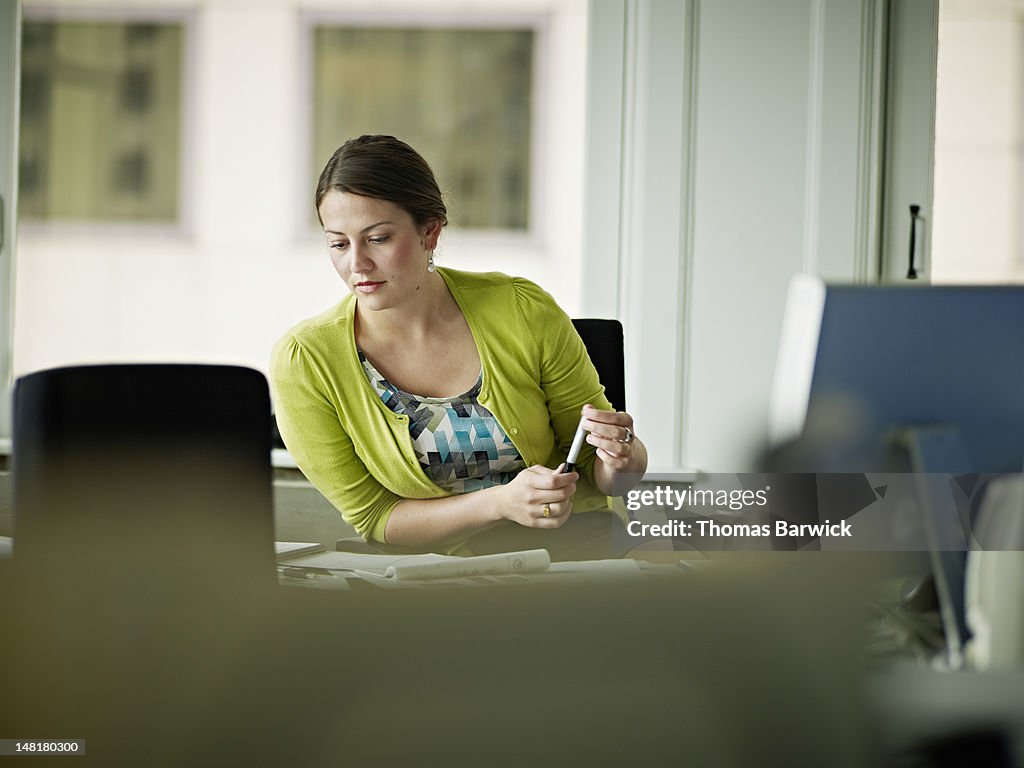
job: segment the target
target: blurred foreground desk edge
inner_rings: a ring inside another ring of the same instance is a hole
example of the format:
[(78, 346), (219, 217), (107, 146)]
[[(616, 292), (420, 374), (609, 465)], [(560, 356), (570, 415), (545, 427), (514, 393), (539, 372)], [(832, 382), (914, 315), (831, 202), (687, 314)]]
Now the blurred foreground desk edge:
[(13, 737), (29, 734), (88, 739), (88, 759), (99, 765), (335, 765), (342, 754), (348, 764), (391, 765), (443, 761), (449, 765), (673, 765), (683, 760), (698, 765), (877, 765), (873, 728), (861, 691), (859, 615), (840, 606), (819, 588), (827, 577), (773, 569), (648, 580), (524, 588), (331, 592), (277, 589), (262, 593), (157, 595), (130, 589), (113, 598), (65, 588), (65, 583), (5, 584), (3, 611), (11, 629), (0, 636), (5, 695), (0, 702), (0, 719)]

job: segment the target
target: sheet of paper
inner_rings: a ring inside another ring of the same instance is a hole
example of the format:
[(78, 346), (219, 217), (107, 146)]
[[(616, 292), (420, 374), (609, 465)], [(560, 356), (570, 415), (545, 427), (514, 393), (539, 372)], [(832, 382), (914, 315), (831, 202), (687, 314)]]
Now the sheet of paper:
[[(352, 573), (381, 588), (419, 588), (442, 589), (458, 587), (517, 584), (583, 583), (605, 581), (640, 580), (646, 578), (640, 563), (631, 559), (616, 559), (551, 563), (545, 550), (472, 557), (460, 557), (431, 554), (421, 555), (375, 555), (340, 552), (325, 552), (288, 559), (287, 566), (313, 568)], [(428, 577), (416, 576), (425, 572)], [(498, 561), (507, 560), (504, 566)], [(520, 565), (516, 568), (517, 557)]]
[(632, 580), (643, 581), (646, 577), (640, 564), (635, 561), (626, 559), (552, 563), (547, 569), (538, 572), (484, 573), (447, 578), (417, 579), (396, 579), (364, 571), (359, 574), (365, 581), (384, 589), (444, 589), (489, 586), (593, 583), (598, 582)]
[(324, 546), (317, 542), (303, 542), (275, 541), (275, 553), (278, 561), (309, 554), (326, 551)]
[(384, 578), (387, 569), (405, 562), (434, 563), (443, 562), (450, 559), (462, 559), (436, 554), (410, 555), (383, 555), (340, 552), (323, 552), (289, 559), (288, 564), (294, 566), (311, 567), (343, 571), (353, 571), (377, 575)]
[(456, 578), (480, 575), (492, 575), (536, 572), (545, 570), (551, 562), (546, 549), (470, 557), (449, 556), (434, 554), (410, 555), (380, 555), (339, 552), (325, 552), (288, 559), (288, 565), (342, 571), (350, 571), (398, 580), (416, 580)]

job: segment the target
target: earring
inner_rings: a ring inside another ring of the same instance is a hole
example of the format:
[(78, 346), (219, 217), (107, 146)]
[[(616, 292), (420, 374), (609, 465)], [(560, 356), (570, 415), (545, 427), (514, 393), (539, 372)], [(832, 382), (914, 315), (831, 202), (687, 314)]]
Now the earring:
[(427, 271), (432, 273), (435, 272), (436, 267), (434, 261), (433, 251), (432, 250), (428, 258), (427, 267)]

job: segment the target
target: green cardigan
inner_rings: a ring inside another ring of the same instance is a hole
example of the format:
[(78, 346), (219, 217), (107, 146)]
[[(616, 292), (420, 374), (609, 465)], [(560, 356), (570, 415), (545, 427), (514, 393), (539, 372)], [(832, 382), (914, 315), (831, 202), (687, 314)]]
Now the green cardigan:
[[(355, 296), (349, 295), (333, 308), (296, 325), (274, 346), (270, 369), (278, 426), (289, 451), (303, 473), (365, 538), (385, 542), (385, 529), (392, 509), (403, 498), (428, 499), (450, 495), (427, 478), (416, 457), (408, 429), (408, 417), (392, 412), (372, 389), (358, 359), (354, 335)], [(598, 376), (571, 321), (548, 294), (528, 280), (497, 273), (473, 273), (441, 268), (437, 269), (464, 314), (475, 341), (484, 373), (478, 401), (492, 412), (528, 465), (541, 464), (553, 468), (565, 459), (584, 404), (611, 411)], [(575, 513), (608, 508), (609, 500), (592, 485), (595, 450), (586, 443), (577, 464), (581, 477), (573, 503)]]

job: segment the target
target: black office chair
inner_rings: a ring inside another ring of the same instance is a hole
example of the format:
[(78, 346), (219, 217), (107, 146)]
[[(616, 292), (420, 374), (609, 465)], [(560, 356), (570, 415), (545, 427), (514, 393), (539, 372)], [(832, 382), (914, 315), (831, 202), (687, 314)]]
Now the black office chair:
[(605, 388), (607, 397), (616, 410), (625, 410), (624, 339), (622, 324), (616, 319), (582, 319), (576, 318), (571, 321), (581, 338)]
[(270, 439), (270, 400), (266, 378), (256, 370), (232, 366), (128, 364), (57, 368), (30, 374), (16, 381), (13, 405), (13, 497), (16, 563), (28, 567), (52, 564), (67, 572), (97, 577), (124, 568), (126, 580), (133, 578), (132, 569), (165, 576), (169, 582), (212, 580), (222, 586), (276, 583)]

